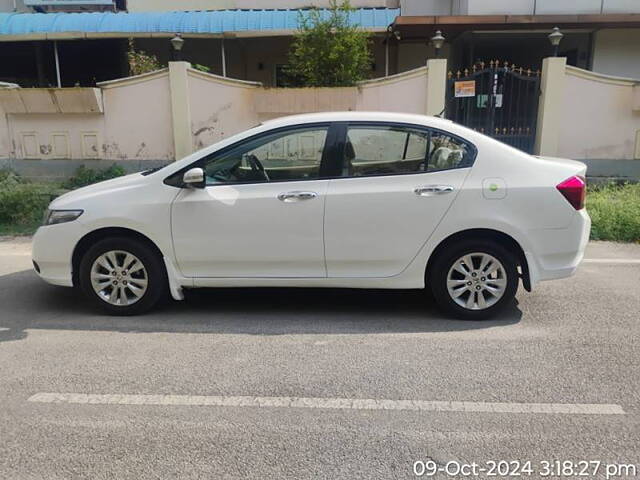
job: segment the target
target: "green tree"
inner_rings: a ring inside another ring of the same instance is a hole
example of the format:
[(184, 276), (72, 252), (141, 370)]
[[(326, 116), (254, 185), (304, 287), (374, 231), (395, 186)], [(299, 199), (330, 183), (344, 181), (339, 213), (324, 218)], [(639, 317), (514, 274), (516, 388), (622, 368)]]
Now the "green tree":
[(348, 0), (343, 0), (338, 5), (338, 0), (331, 0), (330, 8), (326, 12), (315, 8), (299, 12), (299, 26), (289, 53), (289, 65), (286, 70), (290, 83), (309, 87), (332, 86), (352, 86), (358, 81), (366, 79), (372, 63), (369, 34), (357, 26), (350, 24), (349, 17), (354, 11)]
[(129, 66), (130, 75), (140, 75), (161, 69), (163, 67), (156, 56), (135, 49), (134, 41), (129, 38), (129, 46), (127, 54), (127, 58)]

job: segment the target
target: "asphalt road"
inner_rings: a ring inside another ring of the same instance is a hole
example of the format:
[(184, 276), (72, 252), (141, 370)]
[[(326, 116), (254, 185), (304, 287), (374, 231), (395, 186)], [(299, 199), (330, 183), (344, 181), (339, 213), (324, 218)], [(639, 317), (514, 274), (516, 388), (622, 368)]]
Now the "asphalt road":
[[(44, 285), (29, 268), (28, 241), (0, 241), (0, 479), (295, 478), (418, 478), (412, 472), (415, 461), (478, 463), (503, 460), (532, 461), (532, 472), (524, 478), (543, 478), (541, 461), (567, 460), (640, 465), (640, 246), (590, 245), (585, 263), (574, 278), (541, 284), (531, 295), (520, 289), (518, 304), (494, 321), (474, 323), (443, 319), (425, 297), (415, 292), (296, 290), (223, 290), (198, 292), (145, 317), (117, 318), (96, 315), (72, 290)], [(596, 414), (579, 413), (584, 404), (595, 404)], [(485, 473), (454, 478), (488, 478)], [(590, 478), (606, 478), (602, 468)], [(40, 397), (44, 393), (79, 395)]]

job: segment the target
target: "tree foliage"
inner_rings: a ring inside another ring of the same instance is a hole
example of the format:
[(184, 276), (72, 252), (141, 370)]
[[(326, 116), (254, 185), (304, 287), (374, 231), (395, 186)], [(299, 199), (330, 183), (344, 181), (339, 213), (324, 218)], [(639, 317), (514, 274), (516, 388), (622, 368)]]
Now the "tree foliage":
[(140, 75), (161, 69), (162, 66), (157, 57), (140, 50), (136, 50), (132, 39), (130, 39), (127, 55), (130, 73), (132, 75)]
[(299, 12), (299, 26), (289, 53), (289, 65), (286, 71), (292, 83), (308, 87), (335, 86), (352, 86), (358, 81), (366, 79), (372, 63), (369, 34), (357, 26), (350, 24), (349, 17), (354, 11), (348, 0), (331, 0), (330, 7), (327, 12), (316, 8)]

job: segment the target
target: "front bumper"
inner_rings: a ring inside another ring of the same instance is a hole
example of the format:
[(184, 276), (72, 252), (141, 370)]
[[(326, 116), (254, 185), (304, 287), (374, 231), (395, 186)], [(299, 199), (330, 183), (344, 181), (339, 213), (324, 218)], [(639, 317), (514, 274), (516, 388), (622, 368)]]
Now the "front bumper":
[(69, 287), (73, 286), (72, 273), (72, 261), (73, 251), (78, 242), (88, 231), (82, 224), (76, 221), (40, 227), (34, 236), (32, 244), (32, 260), (38, 265), (39, 269), (33, 268), (43, 280), (50, 284)]

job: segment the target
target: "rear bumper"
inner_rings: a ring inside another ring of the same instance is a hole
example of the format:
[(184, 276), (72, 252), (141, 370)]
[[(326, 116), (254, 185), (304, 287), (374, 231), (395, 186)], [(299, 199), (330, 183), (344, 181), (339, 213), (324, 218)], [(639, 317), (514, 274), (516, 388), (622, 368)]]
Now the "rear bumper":
[(73, 251), (77, 243), (88, 231), (79, 222), (75, 221), (56, 225), (52, 225), (40, 227), (34, 236), (32, 244), (32, 259), (38, 266), (40, 270), (34, 268), (38, 275), (45, 281), (50, 284), (69, 287), (73, 286), (72, 273), (72, 261)]
[(574, 274), (583, 258), (589, 238), (591, 226), (591, 220), (586, 210), (583, 209), (577, 212), (570, 226), (563, 229), (537, 229), (528, 231), (533, 251), (525, 252), (529, 267), (532, 287), (539, 282), (569, 277)]

